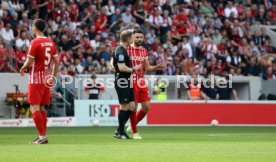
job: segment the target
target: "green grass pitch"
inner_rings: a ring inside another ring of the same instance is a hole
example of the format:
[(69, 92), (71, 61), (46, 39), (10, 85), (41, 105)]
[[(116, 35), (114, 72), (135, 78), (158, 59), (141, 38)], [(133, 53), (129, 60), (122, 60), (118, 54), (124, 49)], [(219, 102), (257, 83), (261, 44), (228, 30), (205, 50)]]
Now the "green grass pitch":
[(119, 140), (111, 137), (115, 127), (74, 127), (70, 128), (48, 128), (48, 133), (49, 145), (31, 145), (27, 143), (37, 137), (35, 128), (0, 128), (0, 162), (41, 162), (45, 161), (54, 162), (79, 162), (102, 161), (121, 162), (125, 161), (132, 162), (150, 162), (154, 161), (159, 162), (174, 162), (178, 161), (185, 162), (202, 162), (206, 161), (215, 162), (236, 162), (240, 161), (259, 162), (276, 162), (276, 127), (139, 127), (140, 133), (144, 138), (143, 140)]

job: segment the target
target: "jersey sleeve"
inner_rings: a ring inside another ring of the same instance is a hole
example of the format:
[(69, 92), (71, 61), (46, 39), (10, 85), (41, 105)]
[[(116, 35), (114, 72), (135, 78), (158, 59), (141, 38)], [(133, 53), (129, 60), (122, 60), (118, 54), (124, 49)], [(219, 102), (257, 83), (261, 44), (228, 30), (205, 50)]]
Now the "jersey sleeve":
[(34, 59), (36, 56), (37, 50), (37, 46), (35, 42), (35, 40), (32, 40), (28, 51), (27, 56)]
[(53, 41), (53, 48), (52, 57), (58, 57), (58, 53), (55, 43)]
[(117, 58), (115, 58), (118, 64), (119, 63), (125, 63), (126, 59), (126, 53), (127, 55), (126, 51), (125, 51), (121, 49), (117, 49), (115, 52), (115, 57)]

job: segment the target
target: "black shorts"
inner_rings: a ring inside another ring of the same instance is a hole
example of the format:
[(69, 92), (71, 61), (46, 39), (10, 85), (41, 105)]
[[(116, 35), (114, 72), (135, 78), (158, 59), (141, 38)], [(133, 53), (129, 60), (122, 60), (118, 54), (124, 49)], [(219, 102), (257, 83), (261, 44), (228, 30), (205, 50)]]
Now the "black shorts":
[(119, 103), (122, 104), (127, 104), (134, 101), (134, 94), (133, 87), (131, 87), (131, 84), (129, 80), (128, 83), (128, 84), (123, 86), (123, 87), (118, 86), (117, 80), (115, 80), (115, 87), (118, 97)]

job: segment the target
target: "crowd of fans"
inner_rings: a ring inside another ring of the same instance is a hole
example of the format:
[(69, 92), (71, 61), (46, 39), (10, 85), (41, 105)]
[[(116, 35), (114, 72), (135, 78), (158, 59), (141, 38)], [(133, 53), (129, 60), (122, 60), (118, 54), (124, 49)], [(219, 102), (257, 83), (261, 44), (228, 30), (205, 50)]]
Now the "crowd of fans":
[(235, 0), (231, 1), (223, 0), (100, 0), (9, 0), (2, 0), (0, 11), (0, 72), (16, 72), (26, 59), (26, 54), (32, 38), (31, 29), (32, 19), (39, 18), (46, 20), (48, 25), (46, 36), (51, 37), (56, 43), (59, 51), (60, 73), (72, 75), (85, 73), (106, 74), (112, 73), (109, 61), (118, 42), (120, 30), (130, 28), (141, 28), (145, 33), (144, 46), (149, 52), (149, 58), (151, 65), (162, 63), (168, 65), (165, 70), (156, 72), (157, 75), (173, 75), (190, 74), (196, 71), (204, 77), (211, 73), (218, 74), (228, 74), (248, 76), (259, 76), (265, 79), (276, 79), (276, 61), (273, 54), (276, 50), (271, 44), (271, 39), (267, 34), (266, 28), (260, 26), (260, 30), (255, 30), (257, 25), (276, 25), (276, 0)]

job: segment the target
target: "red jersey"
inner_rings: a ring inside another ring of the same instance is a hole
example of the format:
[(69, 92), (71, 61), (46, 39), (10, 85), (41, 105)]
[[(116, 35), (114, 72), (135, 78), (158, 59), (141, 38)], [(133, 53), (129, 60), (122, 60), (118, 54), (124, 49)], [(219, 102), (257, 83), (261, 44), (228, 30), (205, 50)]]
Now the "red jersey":
[[(141, 65), (140, 64), (144, 65), (145, 60), (149, 59), (148, 58), (148, 52), (145, 48), (141, 46), (139, 47), (135, 47), (132, 45), (131, 45), (127, 47), (127, 51), (130, 57), (131, 62), (130, 66), (133, 67), (137, 65)], [(133, 77), (136, 77), (137, 79), (142, 78), (144, 78), (144, 68), (142, 68), (138, 70), (134, 73)]]
[[(145, 82), (144, 75), (144, 67), (141, 68), (132, 74), (133, 80), (133, 86), (135, 101), (136, 103), (140, 103), (148, 101), (150, 101), (150, 94), (149, 92), (147, 83)], [(132, 67), (142, 64), (144, 66), (144, 62), (148, 59), (148, 54), (147, 50), (143, 47), (142, 46), (138, 47), (133, 47), (135, 46), (131, 45), (127, 47), (127, 51), (130, 57), (131, 62), (130, 65)]]
[(35, 39), (31, 41), (31, 43), (27, 56), (32, 58), (34, 59), (29, 75), (29, 84), (43, 84), (45, 83), (43, 78), (46, 76), (48, 76), (50, 73), (50, 63), (54, 56), (55, 57), (56, 57), (58, 53), (54, 42), (49, 38), (45, 37), (38, 37), (40, 38), (35, 38)]

